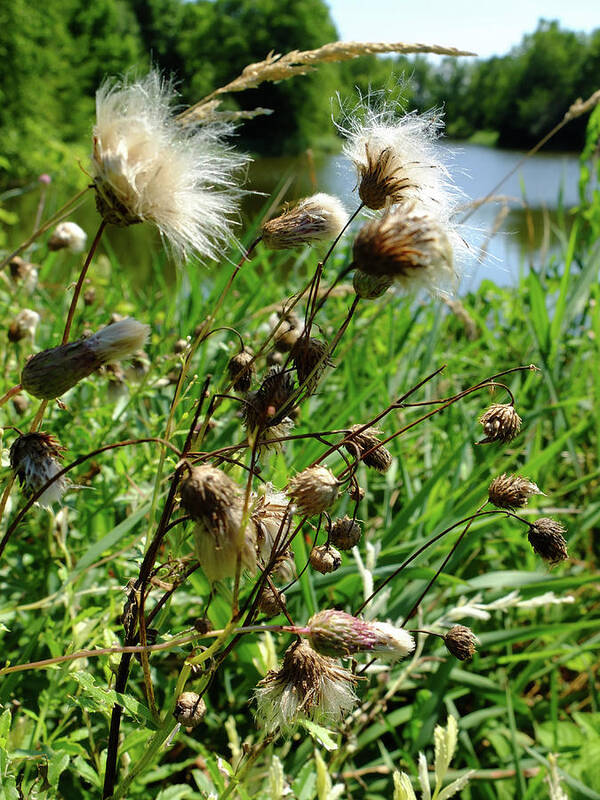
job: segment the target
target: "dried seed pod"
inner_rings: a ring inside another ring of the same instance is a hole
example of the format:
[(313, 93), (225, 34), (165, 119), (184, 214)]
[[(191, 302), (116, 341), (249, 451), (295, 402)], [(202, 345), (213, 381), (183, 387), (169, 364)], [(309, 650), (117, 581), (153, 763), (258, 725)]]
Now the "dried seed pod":
[(318, 514), (328, 509), (335, 501), (337, 497), (339, 484), (332, 472), (327, 468), (320, 466), (306, 468), (289, 481), (288, 494), (295, 503), (300, 514), (307, 516)]
[(568, 558), (567, 544), (563, 534), (566, 532), (566, 528), (559, 522), (551, 518), (542, 517), (531, 524), (529, 528), (528, 537), (530, 543), (534, 551), (545, 561), (551, 566), (553, 566)]
[(328, 345), (317, 338), (300, 336), (292, 348), (291, 353), (300, 385), (306, 384), (307, 391), (312, 394), (315, 390), (324, 371), (327, 366), (332, 366), (333, 362), (328, 358)]
[(223, 470), (207, 465), (201, 465), (191, 469), (189, 473), (181, 482), (180, 486), (181, 504), (186, 511), (194, 520), (220, 532), (226, 531), (230, 524), (231, 511), (238, 503), (240, 495), (240, 488)]
[(341, 550), (349, 550), (353, 547), (358, 544), (362, 535), (362, 530), (360, 524), (355, 520), (348, 516), (344, 516), (343, 518), (339, 518), (334, 521), (330, 533), (330, 540), (332, 544)]
[(243, 393), (247, 392), (250, 388), (255, 372), (252, 353), (248, 349), (243, 349), (229, 360), (227, 367), (230, 380), (232, 381), (234, 390)]
[(414, 641), (408, 631), (383, 622), (363, 620), (339, 610), (324, 610), (312, 616), (307, 623), (307, 635), (314, 649), (325, 655), (331, 656), (344, 657), (359, 653), (367, 653), (391, 660), (396, 660), (410, 654), (414, 649)]
[(244, 424), (250, 430), (268, 427), (277, 419), (282, 409), (288, 411), (291, 407), (291, 402), (295, 389), (294, 379), (290, 372), (284, 371), (277, 367), (273, 367), (268, 372), (257, 391), (249, 393), (244, 404)]
[(393, 278), (386, 275), (379, 276), (370, 274), (360, 269), (356, 269), (353, 278), (353, 288), (358, 297), (365, 299), (374, 299), (383, 295), (390, 288), (393, 283)]
[(341, 202), (338, 198), (322, 193), (303, 199), (295, 206), (287, 210), (279, 216), (264, 223), (262, 227), (262, 240), (265, 246), (270, 249), (287, 249), (325, 239), (334, 239), (342, 230), (347, 221), (348, 216)]
[(350, 428), (350, 435), (346, 437), (348, 440), (344, 445), (345, 449), (354, 456), (359, 452), (360, 458), (366, 465), (383, 473), (387, 471), (391, 466), (393, 460), (390, 451), (381, 445), (381, 441), (376, 434), (381, 432), (377, 429), (370, 428), (362, 431), (363, 425), (355, 425)]
[(310, 565), (317, 571), (322, 574), (326, 574), (336, 571), (341, 565), (342, 561), (340, 553), (333, 547), (329, 545), (314, 546), (310, 552), (309, 561)]
[(512, 404), (493, 404), (480, 416), (479, 421), (483, 426), (485, 437), (476, 444), (490, 443), (496, 441), (507, 443), (514, 439), (520, 431), (522, 421)]
[(352, 482), (348, 491), (350, 498), (353, 502), (359, 503), (364, 499), (365, 495), (365, 490), (356, 483)]
[(197, 694), (193, 692), (184, 692), (178, 697), (173, 714), (177, 722), (187, 727), (196, 727), (203, 719), (207, 710), (204, 700)]
[[(13, 442), (10, 451), (10, 465), (24, 490), (27, 495), (33, 495), (52, 478), (62, 470), (62, 461), (65, 448), (61, 446), (56, 438), (49, 434), (40, 431), (21, 435)], [(54, 481), (37, 500), (38, 505), (47, 508), (61, 499), (68, 485), (64, 476)]]
[(258, 608), (268, 618), (274, 617), (282, 613), (286, 606), (286, 599), (285, 594), (273, 590), (270, 586), (266, 585), (263, 589), (260, 598)]
[(491, 482), (488, 491), (489, 501), (497, 507), (512, 510), (523, 507), (527, 505), (529, 497), (536, 494), (543, 494), (537, 485), (528, 479), (517, 475), (510, 475), (502, 474)]
[(279, 353), (285, 353), (290, 351), (294, 346), (300, 337), (301, 335), (301, 329), (296, 327), (289, 327), (288, 329), (280, 328), (275, 335), (274, 340), (274, 346)]
[(445, 645), (449, 652), (458, 659), (462, 661), (470, 659), (475, 653), (478, 640), (470, 628), (462, 625), (455, 625), (443, 636)]

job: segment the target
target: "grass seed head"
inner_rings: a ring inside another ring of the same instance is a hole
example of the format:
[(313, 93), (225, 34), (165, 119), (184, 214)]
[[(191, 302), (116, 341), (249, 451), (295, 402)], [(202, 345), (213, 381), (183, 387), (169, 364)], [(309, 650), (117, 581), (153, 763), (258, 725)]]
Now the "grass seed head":
[(341, 556), (338, 550), (330, 545), (322, 545), (313, 547), (310, 553), (309, 560), (310, 565), (318, 572), (322, 574), (327, 574), (336, 571), (341, 565), (342, 561)]
[(509, 475), (504, 474), (495, 478), (491, 483), (488, 490), (489, 501), (496, 507), (512, 510), (526, 506), (530, 495), (543, 494), (537, 485), (528, 479), (517, 475)]
[(308, 636), (313, 648), (324, 655), (339, 657), (345, 657), (360, 653), (367, 653), (391, 661), (397, 660), (410, 654), (414, 649), (414, 641), (407, 631), (382, 622), (364, 620), (339, 610), (324, 610), (312, 616), (307, 623)]
[(204, 718), (207, 710), (205, 702), (198, 694), (188, 691), (181, 694), (177, 699), (173, 714), (177, 722), (186, 727), (193, 728), (197, 726)]
[(65, 221), (58, 224), (54, 230), (48, 242), (48, 247), (50, 251), (54, 251), (66, 249), (73, 253), (78, 253), (83, 251), (85, 247), (87, 239), (87, 233), (78, 225), (71, 221)]
[(331, 471), (327, 468), (320, 466), (307, 468), (293, 477), (289, 482), (288, 493), (296, 505), (298, 513), (307, 516), (319, 514), (329, 508), (335, 501), (338, 495), (339, 483)]
[(255, 371), (252, 353), (249, 350), (243, 349), (229, 360), (227, 367), (229, 377), (233, 384), (234, 391), (245, 393), (249, 391)]
[(344, 516), (335, 520), (331, 528), (330, 536), (330, 540), (338, 549), (346, 551), (357, 545), (361, 538), (362, 534), (362, 530), (360, 524), (355, 520), (348, 516)]
[(483, 444), (498, 441), (504, 443), (512, 441), (517, 435), (521, 428), (522, 421), (512, 404), (493, 404), (479, 417), (479, 422), (482, 424), (485, 436), (478, 444)]
[[(352, 455), (356, 457), (358, 451), (361, 459), (365, 465), (383, 473), (387, 472), (391, 466), (393, 459), (389, 450), (381, 445), (381, 441), (376, 434), (381, 432), (377, 429), (369, 428), (357, 433), (364, 425), (357, 424), (350, 428), (351, 436), (347, 437), (350, 440), (344, 444), (345, 449)], [(377, 448), (370, 452), (371, 448)]]
[(568, 558), (567, 544), (564, 535), (566, 528), (559, 522), (551, 518), (542, 517), (530, 525), (528, 536), (529, 541), (534, 551), (545, 561), (551, 566), (553, 566)]
[(293, 248), (316, 241), (334, 239), (342, 230), (348, 219), (348, 215), (339, 199), (330, 195), (320, 193), (302, 200), (295, 206), (287, 210), (283, 214), (264, 223), (262, 229), (262, 239), (265, 246), (273, 250)]
[(461, 661), (470, 659), (475, 653), (478, 640), (470, 628), (462, 625), (455, 625), (445, 634), (444, 639), (445, 646), (451, 654)]
[[(31, 495), (35, 493), (61, 470), (64, 447), (60, 445), (56, 438), (49, 434), (41, 432), (22, 434), (12, 444), (10, 451), (10, 465), (26, 494)], [(37, 503), (41, 506), (47, 508), (61, 499), (68, 485), (66, 478), (62, 476), (53, 482), (38, 499)]]

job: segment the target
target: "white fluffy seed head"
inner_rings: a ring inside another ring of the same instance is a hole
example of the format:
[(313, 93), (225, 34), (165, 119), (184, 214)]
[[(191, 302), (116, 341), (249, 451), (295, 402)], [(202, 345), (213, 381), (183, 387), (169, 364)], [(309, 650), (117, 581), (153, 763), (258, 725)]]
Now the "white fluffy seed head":
[[(20, 435), (13, 443), (10, 450), (10, 461), (11, 467), (27, 495), (32, 495), (62, 470), (62, 454), (64, 449), (52, 435), (41, 432)], [(66, 478), (62, 476), (53, 482), (41, 495), (36, 502), (44, 508), (48, 508), (53, 504), (60, 501), (68, 485)]]
[(118, 361), (127, 358), (143, 347), (149, 335), (150, 327), (130, 317), (108, 325), (87, 339), (86, 343), (94, 352), (103, 363)]
[(54, 251), (62, 249), (67, 249), (71, 252), (76, 253), (83, 251), (85, 247), (87, 239), (87, 233), (78, 225), (71, 221), (65, 221), (58, 224), (54, 230), (48, 242), (48, 246), (50, 250)]
[(93, 133), (92, 171), (97, 197), (98, 210), (109, 223), (121, 225), (150, 222), (159, 229), (165, 241), (179, 259), (195, 254), (212, 259), (220, 256), (231, 235), (231, 227), (237, 220), (240, 191), (236, 176), (249, 159), (224, 145), (224, 137), (232, 133), (234, 127), (228, 123), (181, 124), (171, 112), (175, 95), (171, 82), (162, 79), (158, 71), (151, 71), (144, 79), (107, 82), (98, 91), (96, 97), (96, 123)]
[(263, 243), (270, 249), (287, 249), (317, 241), (335, 239), (345, 226), (348, 219), (348, 215), (341, 201), (336, 197), (323, 193), (319, 193), (302, 200), (296, 205), (279, 216), (268, 221), (262, 226), (262, 235)]

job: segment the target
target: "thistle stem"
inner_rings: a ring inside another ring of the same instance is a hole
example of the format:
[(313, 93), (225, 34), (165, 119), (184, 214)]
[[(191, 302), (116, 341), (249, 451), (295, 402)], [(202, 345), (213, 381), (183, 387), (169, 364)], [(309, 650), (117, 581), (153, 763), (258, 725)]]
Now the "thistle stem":
[(68, 341), (71, 328), (77, 304), (86, 275), (107, 223), (103, 218), (100, 224), (87, 256), (82, 267), (74, 292), (69, 309), (61, 343), (64, 344)]

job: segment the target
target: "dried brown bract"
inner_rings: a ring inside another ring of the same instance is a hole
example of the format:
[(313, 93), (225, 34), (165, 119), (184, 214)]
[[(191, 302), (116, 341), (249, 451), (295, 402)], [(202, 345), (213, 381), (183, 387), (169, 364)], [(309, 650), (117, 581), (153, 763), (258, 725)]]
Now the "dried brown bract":
[(271, 618), (281, 614), (286, 607), (286, 597), (282, 592), (274, 591), (270, 586), (266, 585), (262, 590), (258, 607), (260, 612), (264, 614), (267, 618)]
[(306, 382), (306, 389), (311, 394), (315, 391), (325, 368), (333, 365), (328, 356), (328, 347), (326, 343), (316, 338), (301, 336), (297, 340), (291, 350), (294, 366), (296, 370), (299, 384), (303, 386)]
[(339, 487), (338, 481), (330, 470), (321, 466), (315, 466), (306, 469), (296, 475), (289, 481), (288, 494), (295, 504), (299, 513), (306, 516), (316, 515), (328, 509), (335, 501), (338, 495)]
[(497, 507), (512, 510), (523, 507), (527, 504), (530, 496), (543, 494), (537, 485), (528, 479), (517, 475), (510, 475), (502, 474), (491, 482), (488, 491), (489, 501)]
[(301, 201), (291, 209), (286, 210), (283, 214), (264, 223), (262, 227), (262, 240), (265, 246), (270, 249), (287, 249), (325, 239), (334, 239), (342, 230), (347, 221), (348, 216), (341, 202), (338, 198), (323, 193), (319, 193)]
[(516, 437), (520, 430), (522, 421), (512, 404), (493, 404), (480, 416), (479, 421), (483, 426), (485, 437), (477, 443), (480, 444), (489, 443), (497, 441), (504, 443), (510, 442)]
[(392, 464), (392, 456), (389, 450), (381, 445), (381, 441), (376, 434), (381, 432), (377, 429), (369, 428), (364, 430), (360, 430), (365, 426), (358, 424), (350, 427), (350, 435), (346, 436), (347, 441), (344, 444), (345, 449), (356, 458), (358, 450), (359, 457), (366, 465), (382, 473), (387, 472)]
[(349, 550), (358, 544), (362, 535), (362, 530), (360, 524), (354, 519), (348, 516), (334, 520), (330, 533), (330, 540), (332, 544), (341, 550)]
[(341, 556), (337, 549), (329, 545), (314, 546), (310, 552), (309, 561), (310, 565), (318, 572), (322, 574), (327, 574), (336, 571), (341, 565), (342, 561)]
[(203, 719), (207, 711), (205, 702), (199, 695), (193, 692), (184, 692), (178, 697), (173, 714), (177, 722), (187, 727), (196, 727)]
[(455, 625), (443, 636), (445, 645), (449, 652), (458, 659), (462, 661), (470, 659), (476, 651), (476, 647), (478, 640), (470, 628), (460, 625)]
[[(10, 465), (26, 494), (31, 495), (40, 490), (47, 482), (61, 471), (64, 448), (53, 435), (42, 432), (34, 432), (21, 435), (13, 442), (10, 451)], [(64, 476), (54, 481), (42, 494), (36, 502), (40, 505), (47, 508), (52, 504), (60, 500), (67, 487), (67, 482)]]
[(243, 349), (229, 360), (227, 367), (230, 380), (232, 381), (234, 390), (240, 392), (244, 393), (249, 391), (255, 372), (253, 357), (252, 353), (248, 349)]
[(528, 536), (529, 541), (534, 551), (545, 561), (551, 566), (553, 566), (568, 558), (567, 544), (563, 534), (566, 532), (566, 528), (559, 522), (551, 518), (542, 517), (530, 525)]

